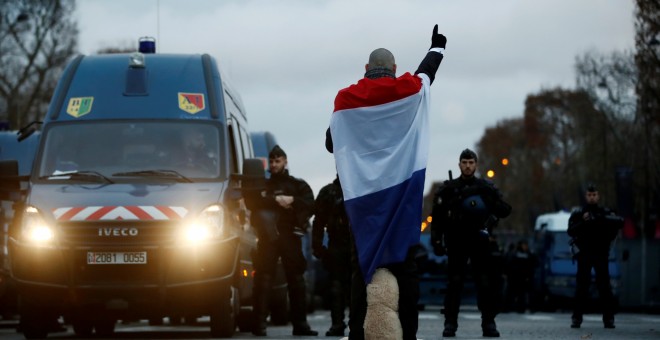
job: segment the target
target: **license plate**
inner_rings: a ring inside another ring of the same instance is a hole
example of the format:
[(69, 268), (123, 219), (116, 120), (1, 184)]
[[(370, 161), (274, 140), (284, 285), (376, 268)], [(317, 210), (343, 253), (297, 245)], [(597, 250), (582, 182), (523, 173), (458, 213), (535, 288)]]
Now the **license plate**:
[(95, 265), (98, 264), (147, 264), (147, 252), (87, 252), (87, 264)]

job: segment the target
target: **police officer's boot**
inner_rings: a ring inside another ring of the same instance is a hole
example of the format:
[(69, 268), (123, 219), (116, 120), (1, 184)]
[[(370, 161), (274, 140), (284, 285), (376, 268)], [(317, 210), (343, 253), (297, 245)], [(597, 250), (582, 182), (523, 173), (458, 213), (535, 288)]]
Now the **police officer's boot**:
[(326, 336), (344, 336), (344, 332), (346, 325), (344, 322), (344, 315), (345, 303), (343, 299), (342, 288), (342, 282), (336, 279), (332, 279), (330, 288), (332, 300), (331, 303), (330, 310), (332, 325), (328, 331), (326, 332)]
[(444, 324), (443, 337), (455, 337), (458, 326), (457, 319), (457, 317), (447, 317), (446, 315)]
[(489, 318), (487, 319), (483, 319), (481, 324), (483, 337), (500, 337), (500, 333), (497, 329), (494, 319)]
[(306, 319), (306, 310), (307, 306), (306, 299), (306, 291), (304, 279), (302, 275), (298, 275), (291, 280), (293, 281), (288, 283), (291, 313), (291, 320), (293, 327), (292, 335), (297, 336), (314, 336), (319, 335), (317, 331), (312, 330)]
[(614, 320), (614, 316), (612, 315), (603, 314), (603, 320), (604, 328), (608, 328), (611, 329), (615, 328)]
[(254, 284), (254, 292), (253, 296), (254, 302), (253, 306), (254, 316), (252, 330), (252, 334), (256, 336), (267, 336), (267, 318), (269, 311), (268, 297), (271, 283), (271, 279), (270, 275), (258, 274), (258, 272)]
[(571, 318), (571, 323), (570, 327), (573, 328), (580, 328), (583, 320), (583, 318), (581, 314), (576, 314), (574, 313)]

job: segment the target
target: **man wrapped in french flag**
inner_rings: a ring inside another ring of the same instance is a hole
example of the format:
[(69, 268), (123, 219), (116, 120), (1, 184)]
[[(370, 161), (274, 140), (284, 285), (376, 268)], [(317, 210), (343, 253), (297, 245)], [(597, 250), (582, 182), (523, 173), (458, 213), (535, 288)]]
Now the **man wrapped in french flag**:
[[(365, 286), (370, 283), (377, 268), (387, 268), (397, 277), (402, 295), (405, 289), (397, 275), (397, 265), (404, 267), (410, 247), (419, 244), (424, 184), (430, 137), (428, 120), (430, 101), (430, 87), (443, 57), (446, 39), (434, 26), (431, 47), (414, 74), (406, 73), (396, 78), (396, 65), (392, 53), (384, 48), (376, 49), (371, 53), (364, 78), (352, 85), (339, 91), (335, 99), (335, 107), (326, 136), (326, 148), (334, 154), (336, 166), (344, 194), (345, 208), (349, 218), (361, 274)], [(405, 340), (406, 327), (402, 319)], [(418, 326), (415, 318), (414, 332)], [(418, 287), (411, 287), (418, 293)], [(351, 326), (351, 336), (355, 330)]]

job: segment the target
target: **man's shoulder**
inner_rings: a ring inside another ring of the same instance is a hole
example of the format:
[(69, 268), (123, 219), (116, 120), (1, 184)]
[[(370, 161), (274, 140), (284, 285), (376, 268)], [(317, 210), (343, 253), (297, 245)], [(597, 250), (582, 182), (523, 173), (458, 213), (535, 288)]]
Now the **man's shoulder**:
[(303, 184), (309, 186), (309, 184), (303, 179), (299, 177), (294, 177), (296, 176), (289, 175), (288, 178), (289, 180), (298, 184)]
[(436, 195), (442, 195), (453, 189), (458, 188), (460, 185), (460, 181), (457, 180), (459, 179), (454, 179), (450, 180), (446, 180), (440, 184), (436, 192)]
[(577, 207), (573, 207), (570, 212), (571, 216), (577, 215), (578, 214), (582, 214), (584, 210), (585, 209), (581, 206), (575, 206)]
[(319, 194), (319, 195), (324, 194), (333, 194), (336, 190), (336, 186), (332, 183), (328, 184), (327, 184), (320, 189)]
[(474, 183), (479, 186), (490, 187), (495, 187), (495, 186), (494, 182), (489, 179), (475, 176), (475, 181)]
[(461, 182), (459, 178), (453, 178), (455, 179), (447, 180), (446, 180), (442, 183), (440, 188), (455, 187), (461, 185)]

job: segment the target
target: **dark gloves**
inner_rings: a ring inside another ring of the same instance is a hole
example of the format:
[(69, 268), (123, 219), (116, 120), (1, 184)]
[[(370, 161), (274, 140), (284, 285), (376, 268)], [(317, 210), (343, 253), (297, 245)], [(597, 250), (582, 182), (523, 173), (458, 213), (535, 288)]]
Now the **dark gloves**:
[(438, 27), (437, 23), (434, 27), (432, 37), (432, 41), (431, 48), (445, 48), (447, 40), (445, 36), (443, 34), (439, 34), (438, 31)]
[(323, 247), (314, 247), (312, 251), (313, 256), (318, 259), (320, 259), (322, 260), (327, 250), (327, 248), (322, 246)]

